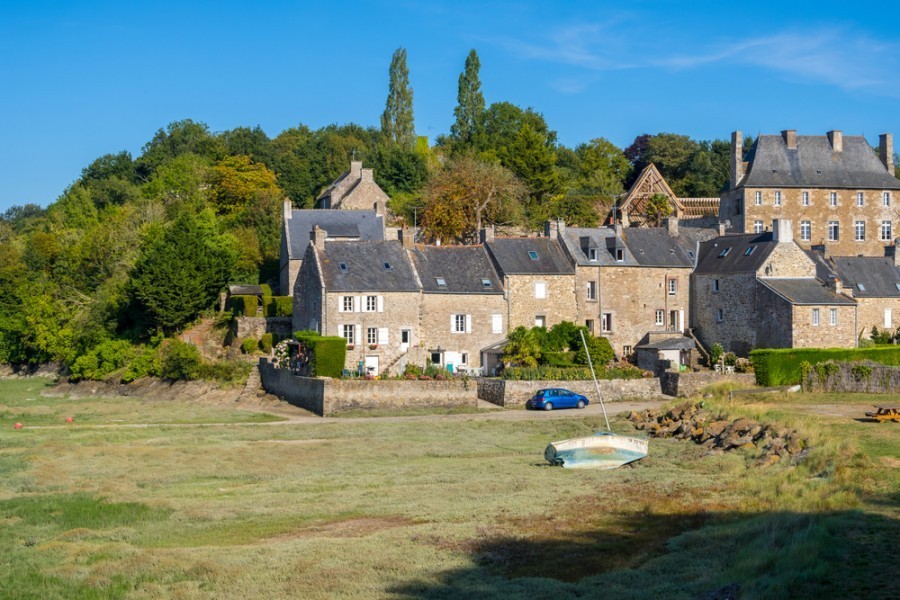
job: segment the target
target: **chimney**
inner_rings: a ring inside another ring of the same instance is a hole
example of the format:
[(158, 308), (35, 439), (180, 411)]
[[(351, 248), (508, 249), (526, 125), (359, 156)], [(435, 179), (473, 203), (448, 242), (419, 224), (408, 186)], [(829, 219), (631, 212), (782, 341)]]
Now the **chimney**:
[(414, 245), (414, 231), (409, 229), (404, 225), (399, 233), (401, 244), (404, 249), (412, 249)]
[(292, 216), (292, 203), (290, 198), (285, 198), (283, 202), (283, 220), (285, 224), (287, 221), (291, 220)]
[(373, 169), (369, 168), (370, 169), (361, 169), (360, 174), (360, 178), (362, 182), (374, 182), (374, 178)]
[(890, 247), (893, 251), (893, 262), (896, 267), (900, 268), (900, 246), (900, 238), (898, 238), (894, 240), (894, 243)]
[(717, 226), (718, 232), (718, 236), (720, 237), (725, 235), (726, 233), (726, 224), (722, 222), (719, 222)]
[(796, 130), (783, 130), (781, 133), (784, 140), (787, 148), (791, 150), (797, 150), (797, 145)]
[(781, 243), (789, 243), (793, 241), (792, 221), (789, 219), (774, 219), (772, 227), (773, 235), (773, 240), (780, 244)]
[(666, 225), (668, 232), (670, 236), (678, 236), (679, 232), (679, 220), (677, 217), (671, 216), (666, 219)]
[(350, 166), (350, 175), (352, 180), (356, 180), (360, 178), (362, 167), (362, 161), (351, 161)]
[(842, 152), (843, 146), (842, 141), (842, 131), (838, 130), (833, 130), (826, 133), (833, 148), (833, 152), (838, 153)]
[(888, 133), (879, 135), (879, 157), (881, 161), (890, 175), (895, 176), (895, 169), (893, 161), (893, 153), (892, 134)]
[(488, 228), (482, 228), (480, 231), (480, 241), (482, 244), (494, 241), (494, 226), (492, 225)]
[(830, 278), (829, 287), (837, 294), (843, 294), (843, 288), (842, 283), (839, 277), (835, 276)]
[(324, 251), (325, 241), (327, 237), (327, 232), (316, 225), (312, 231), (310, 235), (310, 241), (314, 246), (316, 250), (320, 252)]
[(545, 222), (545, 229), (544, 233), (546, 237), (552, 240), (557, 240), (559, 231), (558, 229), (559, 221), (551, 221), (549, 220)]
[(373, 205), (373, 210), (377, 216), (385, 215), (386, 210), (385, 209), (385, 202), (382, 200), (377, 200)]
[(732, 155), (731, 157), (730, 188), (735, 189), (743, 178), (744, 174), (742, 135), (742, 131), (734, 131), (732, 134), (731, 147)]

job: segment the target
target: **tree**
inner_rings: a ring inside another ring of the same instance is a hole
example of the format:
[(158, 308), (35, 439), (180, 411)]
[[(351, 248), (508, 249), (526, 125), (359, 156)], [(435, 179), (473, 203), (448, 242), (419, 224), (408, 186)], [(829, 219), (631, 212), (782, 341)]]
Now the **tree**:
[(413, 111), (413, 93), (409, 83), (407, 63), (407, 54), (405, 48), (398, 48), (393, 55), (389, 70), (389, 91), (384, 112), (381, 118), (381, 132), (390, 141), (410, 150), (415, 146), (415, 137)]
[(541, 346), (537, 336), (533, 329), (529, 329), (523, 326), (519, 326), (509, 333), (507, 343), (504, 349), (503, 356), (503, 361), (508, 364), (516, 366), (535, 367), (540, 359), (542, 354)]
[(646, 216), (647, 222), (653, 222), (656, 227), (660, 227), (664, 218), (672, 214), (672, 207), (669, 198), (663, 194), (658, 193), (653, 195), (647, 200), (646, 209)]
[(543, 222), (550, 215), (546, 214), (546, 201), (560, 190), (560, 181), (555, 168), (556, 156), (554, 149), (548, 142), (546, 136), (534, 128), (528, 123), (524, 123), (509, 144), (508, 156), (505, 164), (527, 185), (531, 193), (531, 200), (528, 204), (527, 213), (533, 224)]
[(142, 154), (135, 162), (136, 172), (139, 178), (146, 181), (151, 177), (158, 167), (174, 158), (187, 154), (194, 154), (203, 158), (209, 163), (215, 162), (225, 156), (226, 151), (224, 143), (218, 138), (211, 134), (207, 125), (195, 122), (189, 119), (170, 123), (165, 130), (161, 129), (157, 131), (152, 140), (143, 147)]
[(220, 290), (228, 281), (235, 259), (232, 238), (217, 234), (214, 216), (207, 210), (197, 216), (185, 213), (164, 229), (154, 228), (149, 232), (143, 250), (130, 275), (131, 295), (144, 310), (152, 325), (168, 333), (175, 331), (194, 318), (204, 309), (211, 307)]
[(481, 84), (479, 76), (480, 62), (476, 51), (472, 49), (466, 59), (464, 71), (459, 75), (457, 105), (454, 110), (455, 121), (451, 128), (451, 138), (460, 145), (469, 147), (479, 133), (482, 126), (485, 109), (485, 103), (481, 88)]
[(219, 214), (229, 214), (240, 210), (251, 202), (255, 195), (262, 193), (271, 193), (281, 196), (281, 191), (276, 184), (276, 175), (261, 163), (254, 163), (249, 156), (241, 155), (227, 157), (212, 167), (209, 174), (209, 195)]

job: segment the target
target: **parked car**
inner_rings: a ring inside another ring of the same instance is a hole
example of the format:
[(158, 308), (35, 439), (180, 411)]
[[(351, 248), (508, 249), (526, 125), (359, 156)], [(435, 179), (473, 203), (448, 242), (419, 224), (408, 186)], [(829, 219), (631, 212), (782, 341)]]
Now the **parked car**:
[(551, 411), (555, 408), (583, 408), (589, 404), (588, 398), (584, 396), (562, 388), (551, 388), (537, 391), (535, 395), (527, 402), (526, 408)]

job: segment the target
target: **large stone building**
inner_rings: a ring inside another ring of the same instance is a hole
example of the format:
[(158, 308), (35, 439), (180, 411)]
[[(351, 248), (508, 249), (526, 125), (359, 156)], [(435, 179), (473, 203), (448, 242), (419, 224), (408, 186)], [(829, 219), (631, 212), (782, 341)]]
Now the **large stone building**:
[(698, 338), (708, 347), (718, 342), (725, 350), (744, 355), (756, 347), (780, 348), (787, 347), (855, 347), (857, 341), (856, 324), (857, 320), (856, 303), (822, 284), (816, 277), (816, 265), (807, 253), (794, 242), (791, 221), (782, 219), (774, 222), (771, 231), (758, 234), (741, 234), (721, 236), (700, 244), (697, 265), (691, 277), (691, 311), (693, 327)]
[(389, 197), (374, 180), (374, 169), (363, 169), (361, 161), (352, 161), (349, 170), (345, 172), (322, 192), (316, 199), (316, 208), (323, 209), (362, 210), (374, 210), (383, 214)]
[(731, 176), (729, 190), (722, 195), (719, 215), (720, 221), (729, 223), (731, 232), (762, 233), (774, 219), (789, 219), (793, 224), (795, 241), (804, 248), (821, 247), (836, 255), (858, 255), (883, 256), (886, 247), (892, 245), (898, 222), (898, 204), (900, 200), (900, 181), (894, 177), (892, 135), (882, 134), (877, 155), (863, 136), (844, 136), (841, 131), (831, 131), (825, 136), (800, 136), (793, 130), (787, 130), (778, 135), (760, 135), (744, 160), (741, 131), (732, 133)]

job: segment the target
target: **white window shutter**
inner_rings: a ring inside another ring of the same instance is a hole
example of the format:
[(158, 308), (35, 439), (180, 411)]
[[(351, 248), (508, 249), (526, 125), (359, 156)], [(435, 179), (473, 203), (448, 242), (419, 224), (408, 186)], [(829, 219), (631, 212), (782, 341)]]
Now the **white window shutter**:
[(384, 309), (384, 300), (383, 296), (378, 295), (380, 296), (377, 296), (377, 312), (381, 313)]
[(355, 312), (359, 313), (363, 311), (365, 298), (364, 296), (354, 297)]
[(378, 328), (378, 344), (385, 344), (389, 343), (389, 328)]
[(345, 312), (344, 309), (344, 298), (343, 296), (339, 296), (337, 297), (338, 303), (338, 312), (341, 313)]
[(502, 333), (502, 314), (493, 314), (492, 317), (492, 333)]
[(468, 314), (466, 315), (465, 316), (465, 329), (466, 333), (471, 333), (472, 331), (472, 316)]
[(455, 315), (450, 314), (450, 331), (451, 333), (455, 332)]
[(890, 329), (892, 328), (892, 309), (887, 307), (884, 311), (884, 327)]

